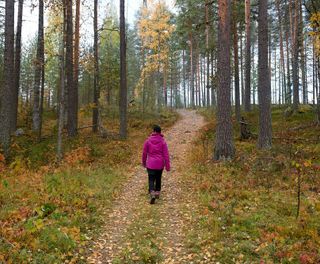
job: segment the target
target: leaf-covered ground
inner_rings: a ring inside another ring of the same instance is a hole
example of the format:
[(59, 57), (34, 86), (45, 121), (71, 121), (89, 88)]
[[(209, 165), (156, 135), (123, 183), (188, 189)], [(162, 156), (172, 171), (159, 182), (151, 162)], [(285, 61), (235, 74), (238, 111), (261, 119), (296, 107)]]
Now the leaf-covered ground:
[[(123, 191), (123, 185), (128, 179), (130, 174), (140, 161), (140, 149), (143, 141), (155, 122), (161, 124), (164, 128), (169, 127), (175, 122), (177, 115), (172, 112), (164, 112), (158, 115), (136, 112), (129, 112), (129, 137), (127, 141), (121, 141), (113, 137), (102, 138), (91, 133), (90, 129), (81, 130), (78, 137), (72, 140), (68, 139), (64, 140), (65, 157), (59, 167), (55, 162), (55, 135), (55, 124), (54, 115), (46, 114), (46, 122), (44, 128), (44, 138), (41, 142), (37, 142), (36, 137), (26, 128), (26, 135), (14, 139), (13, 146), (13, 158), (7, 165), (0, 158), (0, 263), (47, 263), (86, 263), (85, 249), (90, 242), (99, 232), (105, 218), (103, 214), (112, 204)], [(116, 116), (104, 116), (105, 126), (111, 135), (115, 135), (118, 129)], [(90, 124), (90, 111), (81, 111), (80, 117), (81, 127)]]
[[(203, 109), (200, 114), (193, 111), (180, 111), (181, 118), (170, 128), (175, 119), (174, 115), (166, 114), (158, 121), (167, 125), (164, 130), (171, 154), (173, 171), (169, 173), (164, 173), (163, 192), (159, 201), (154, 205), (150, 205), (147, 193), (147, 174), (140, 164), (142, 143), (156, 117), (152, 116), (145, 119), (132, 118), (130, 124), (131, 136), (127, 142), (115, 140), (106, 141), (97, 137), (82, 136), (73, 143), (69, 142), (67, 154), (62, 165), (58, 168), (43, 164), (33, 169), (33, 164), (44, 162), (34, 154), (44, 149), (36, 144), (29, 153), (25, 153), (22, 145), (17, 143), (16, 150), (22, 157), (11, 162), (10, 168), (4, 166), (5, 176), (1, 173), (0, 206), (0, 263), (188, 263), (320, 263), (320, 140), (320, 127), (315, 124), (314, 115), (310, 109), (303, 107), (300, 112), (286, 118), (283, 114), (284, 109), (274, 108), (272, 113), (274, 138), (271, 151), (260, 151), (256, 149), (257, 119), (257, 110), (245, 116), (254, 137), (243, 141), (239, 140), (239, 128), (234, 120), (234, 135), (237, 153), (232, 162), (213, 162), (211, 158), (214, 142), (214, 132), (215, 124), (214, 113)], [(300, 179), (301, 201), (298, 218), (297, 213), (299, 179)], [(49, 149), (52, 145), (41, 143)], [(25, 154), (30, 161), (26, 163)]]
[[(319, 127), (313, 122), (314, 114), (307, 108), (287, 119), (283, 115), (283, 109), (274, 108), (273, 112), (274, 144), (270, 151), (257, 151), (255, 138), (242, 141), (238, 137), (239, 126), (234, 121), (235, 139), (237, 151), (236, 158), (230, 162), (212, 162), (211, 155), (214, 143), (214, 113), (206, 111), (202, 112), (207, 120), (207, 124), (193, 112), (181, 112), (182, 118), (167, 134), (173, 155), (173, 172), (164, 176), (164, 190), (162, 198), (155, 206), (148, 205), (145, 172), (139, 168), (134, 174), (135, 184), (133, 189), (129, 189), (113, 210), (110, 220), (106, 222), (105, 231), (91, 250), (90, 263), (269, 263), (320, 263), (320, 204), (319, 197), (320, 193), (319, 164), (320, 160)], [(246, 116), (254, 136), (257, 132), (257, 113), (253, 112)], [(301, 178), (301, 204), (297, 218), (297, 188), (299, 174)]]
[[(273, 147), (270, 151), (257, 151), (255, 138), (243, 141), (239, 139), (239, 128), (236, 123), (234, 129), (236, 147), (237, 151), (235, 160), (225, 163), (215, 163), (210, 160), (210, 155), (214, 141), (214, 130), (215, 124), (214, 115), (209, 112), (203, 112), (209, 122), (202, 134), (193, 145), (189, 158), (192, 166), (188, 173), (188, 183), (197, 194), (199, 203), (202, 208), (200, 214), (195, 213), (192, 220), (194, 228), (185, 231), (189, 234), (186, 242), (194, 257), (194, 263), (200, 263), (207, 258), (213, 263), (320, 263), (320, 172), (320, 128), (314, 121), (314, 113), (307, 107), (287, 119), (283, 114), (284, 109), (274, 108), (272, 113), (274, 138)], [(257, 130), (257, 111), (246, 115), (246, 120), (250, 123), (251, 131), (255, 134)], [(298, 195), (298, 179), (299, 175), (301, 180), (301, 203), (298, 217), (297, 217)]]
[(190, 227), (191, 212), (196, 209), (195, 199), (190, 200), (190, 190), (186, 189), (183, 183), (183, 177), (182, 173), (188, 168), (188, 162), (187, 158), (190, 148), (192, 140), (197, 137), (197, 131), (204, 125), (204, 121), (202, 117), (194, 111), (185, 111), (179, 111), (181, 117), (177, 123), (169, 130), (164, 132), (169, 148), (173, 170), (169, 173), (164, 173), (163, 185), (163, 189), (160, 200), (154, 205), (149, 204), (147, 192), (147, 175), (145, 170), (139, 165), (133, 173), (131, 179), (126, 185), (121, 196), (116, 202), (111, 210), (106, 215), (106, 222), (104, 231), (91, 249), (92, 253), (88, 259), (90, 263), (190, 263), (190, 259), (191, 255), (187, 254), (184, 244), (185, 236), (185, 229)]

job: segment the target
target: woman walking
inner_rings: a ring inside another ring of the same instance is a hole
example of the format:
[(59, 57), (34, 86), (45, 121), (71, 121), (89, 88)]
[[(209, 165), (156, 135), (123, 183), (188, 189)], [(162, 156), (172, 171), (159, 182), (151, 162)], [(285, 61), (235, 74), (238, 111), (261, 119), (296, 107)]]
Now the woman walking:
[(168, 171), (170, 171), (170, 161), (168, 149), (167, 144), (164, 137), (161, 133), (161, 127), (157, 125), (153, 125), (153, 132), (145, 142), (143, 147), (142, 162), (143, 166), (147, 169), (149, 180), (149, 184), (150, 204), (154, 204), (156, 199), (160, 198), (162, 172), (164, 168)]

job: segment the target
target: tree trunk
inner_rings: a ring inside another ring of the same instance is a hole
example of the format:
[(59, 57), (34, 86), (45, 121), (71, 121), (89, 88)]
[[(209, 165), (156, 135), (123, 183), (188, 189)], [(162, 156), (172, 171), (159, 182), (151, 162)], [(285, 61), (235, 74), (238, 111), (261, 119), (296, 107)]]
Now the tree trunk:
[(165, 107), (167, 107), (168, 101), (167, 83), (167, 68), (165, 64), (163, 74), (163, 85), (164, 101)]
[(143, 6), (146, 7), (147, 7), (147, 3), (148, 1), (147, 0), (143, 0)]
[(194, 75), (195, 89), (194, 93), (195, 91), (195, 106), (197, 107), (199, 105), (198, 102), (198, 63), (197, 54), (197, 50), (195, 50), (196, 55), (195, 56), (194, 71)]
[(98, 0), (94, 0), (94, 24), (93, 22), (94, 30), (94, 48), (93, 46), (94, 52), (94, 84), (93, 91), (94, 89), (93, 96), (93, 101), (94, 105), (93, 112), (93, 131), (94, 133), (98, 132), (99, 122), (99, 100), (100, 96), (99, 75), (99, 63), (98, 58), (99, 54), (98, 47)]
[(307, 104), (308, 102), (308, 93), (307, 84), (306, 63), (306, 59), (304, 43), (304, 39), (302, 39), (301, 42), (301, 61), (300, 61), (302, 85), (303, 97), (303, 104)]
[(216, 139), (216, 143), (214, 151), (214, 160), (220, 160), (229, 159), (234, 157), (235, 151), (233, 139), (231, 116), (230, 86), (231, 82), (230, 52), (230, 0), (218, 0), (219, 33), (218, 36), (218, 78), (217, 101), (217, 118)]
[(251, 110), (251, 81), (251, 31), (250, 10), (250, 0), (245, 0), (245, 13), (246, 33), (246, 42), (245, 63), (245, 105), (244, 107), (246, 112), (252, 111)]
[(294, 26), (292, 38), (292, 49), (293, 53), (292, 64), (292, 68), (293, 88), (293, 110), (296, 111), (298, 110), (299, 100), (299, 57), (298, 59), (299, 53), (299, 26), (298, 28), (299, 22), (298, 24), (299, 16), (299, 9), (298, 0), (295, 0), (294, 17)]
[(127, 80), (126, 73), (127, 75), (126, 68), (126, 36), (125, 13), (125, 0), (120, 0), (120, 105), (120, 137), (124, 140), (127, 136)]
[(186, 79), (185, 72), (185, 51), (183, 48), (183, 56), (182, 54), (183, 59), (182, 64), (183, 64), (182, 66), (183, 74), (182, 79), (183, 77), (183, 87), (184, 99), (183, 97), (184, 101), (184, 105), (185, 109), (187, 107), (186, 98), (186, 84), (185, 77)]
[(290, 58), (289, 41), (289, 35), (287, 30), (286, 35), (286, 47), (287, 67), (287, 88), (285, 96), (285, 100), (286, 104), (291, 104), (292, 100), (291, 99), (292, 95), (291, 86), (290, 67)]
[(189, 34), (190, 56), (190, 85), (191, 103), (191, 107), (193, 108), (195, 107), (194, 88), (194, 71), (193, 54), (193, 39), (191, 31)]
[(74, 50), (74, 89), (77, 95), (76, 96), (74, 99), (77, 106), (75, 107), (78, 109), (78, 101), (79, 81), (79, 52), (80, 32), (80, 0), (76, 0), (76, 6), (75, 23)]
[(233, 40), (234, 60), (234, 77), (235, 97), (235, 112), (237, 121), (240, 121), (240, 96), (239, 77), (239, 62), (238, 47), (238, 43), (237, 18), (237, 3), (235, 0), (233, 3), (233, 24), (232, 22), (233, 30)]
[[(317, 84), (316, 94), (317, 92), (317, 117), (318, 125), (320, 125), (320, 90)], [(317, 66), (318, 70), (317, 73), (317, 78), (320, 82), (320, 60), (318, 56), (318, 61)]]
[[(272, 93), (273, 91), (273, 100), (271, 100), (271, 105), (272, 103), (277, 104), (277, 99), (280, 97), (277, 97), (277, 88), (276, 90), (277, 86), (277, 53), (275, 49), (274, 54), (274, 87)], [(270, 52), (269, 57), (271, 57), (271, 53)], [(280, 85), (279, 87), (279, 94), (280, 92)], [(281, 78), (279, 74), (279, 76), (278, 80), (279, 79)], [(271, 66), (269, 66), (270, 68), (270, 72), (271, 70)]]
[(66, 15), (67, 13), (66, 22), (66, 30), (67, 34), (66, 39), (66, 81), (68, 92), (67, 121), (67, 125), (68, 137), (72, 137), (76, 136), (77, 132), (78, 118), (78, 108), (77, 104), (78, 100), (78, 94), (75, 88), (74, 83), (74, 70), (73, 47), (73, 0), (67, 0), (66, 3)]
[(38, 33), (37, 52), (35, 70), (34, 80), (33, 111), (33, 131), (39, 133), (41, 120), (40, 111), (40, 96), (41, 76), (41, 71), (43, 67), (44, 61), (43, 55), (44, 51), (43, 52), (44, 42), (44, 35), (43, 31), (44, 19), (43, 15), (44, 7), (43, 0), (39, 0), (39, 8), (38, 29)]
[[(212, 48), (211, 53), (211, 101), (213, 109), (217, 105), (216, 98), (215, 90), (214, 71), (214, 52)], [(215, 65), (216, 67), (216, 64)]]
[(17, 27), (15, 43), (15, 72), (14, 81), (15, 83), (13, 106), (11, 130), (12, 132), (16, 130), (17, 128), (18, 103), (20, 83), (20, 78), (21, 58), (21, 42), (22, 26), (23, 6), (23, 0), (19, 0), (18, 11), (18, 16)]
[(202, 106), (205, 107), (206, 105), (206, 96), (205, 89), (206, 83), (204, 74), (203, 74), (205, 71), (202, 58), (201, 57), (200, 55), (200, 73), (201, 85), (202, 101)]
[(317, 100), (317, 96), (316, 92), (317, 88), (317, 81), (316, 64), (316, 56), (315, 45), (314, 41), (312, 46), (313, 50), (313, 61), (312, 65), (313, 71), (313, 105), (315, 105)]
[[(41, 69), (41, 81), (40, 98), (40, 107), (39, 111), (40, 115), (40, 124), (38, 132), (38, 141), (40, 141), (41, 140), (42, 132), (43, 117), (44, 99), (44, 95), (45, 77), (45, 70), (44, 63), (43, 63)], [(44, 52), (44, 47), (43, 45), (42, 50)], [(44, 53), (42, 55), (43, 57), (44, 58)], [(44, 44), (44, 40), (42, 43)], [(43, 61), (45, 60), (43, 58)]]
[(284, 55), (283, 38), (283, 31), (282, 26), (283, 28), (282, 21), (282, 15), (280, 9), (280, 0), (277, 0), (276, 3), (277, 10), (278, 16), (279, 26), (279, 30), (280, 44), (279, 42), (280, 48), (280, 58), (281, 62), (280, 72), (282, 71), (282, 87), (283, 87), (282, 91), (283, 97), (283, 101), (284, 101), (286, 94), (287, 89), (286, 86), (286, 72)]
[(207, 85), (206, 83), (207, 99), (207, 106), (209, 109), (210, 105), (210, 66), (210, 60), (209, 41), (210, 26), (209, 17), (209, 6), (208, 0), (206, 0), (205, 10), (206, 20), (206, 60), (206, 77)]
[[(63, 27), (62, 34), (63, 34), (61, 42), (60, 53), (60, 88), (58, 101), (59, 105), (58, 125), (57, 146), (57, 160), (60, 161), (62, 160), (62, 155), (63, 157), (62, 150), (62, 141), (64, 124), (64, 120), (65, 114), (64, 115), (65, 109), (65, 90), (64, 92), (65, 86), (65, 54), (64, 50), (65, 42), (65, 26), (63, 23)], [(65, 5), (64, 7), (64, 14), (65, 12)]]
[[(254, 57), (255, 59), (255, 41), (253, 41), (253, 44), (251, 50), (252, 53), (251, 54), (252, 61), (251, 62), (252, 74), (253, 76), (256, 75), (256, 67)], [(257, 86), (256, 81), (254, 78), (254, 82), (252, 86), (252, 102), (255, 107), (256, 104), (256, 92)]]
[(271, 148), (272, 142), (271, 112), (271, 87), (269, 74), (268, 59), (268, 14), (267, 10), (268, 6), (268, 0), (259, 0), (259, 14), (258, 18), (259, 22), (258, 29), (259, 49), (258, 52), (258, 82), (259, 90), (258, 88), (259, 102), (259, 128), (258, 143), (258, 147), (262, 149), (267, 149)]
[(198, 102), (197, 104), (200, 108), (201, 106), (201, 88), (200, 71), (200, 54), (199, 56), (200, 52), (198, 47), (197, 58), (196, 70), (197, 84), (197, 90), (196, 88), (197, 94), (197, 98), (198, 98), (197, 102)]
[(308, 102), (308, 92), (307, 87), (306, 68), (306, 56), (305, 45), (304, 32), (303, 34), (304, 27), (302, 9), (302, 2), (303, 1), (299, 0), (299, 22), (300, 20), (299, 27), (299, 42), (301, 58), (300, 62), (301, 72), (302, 85), (303, 99), (303, 104), (307, 104)]
[(243, 42), (242, 38), (243, 40), (242, 30), (240, 30), (240, 62), (241, 78), (241, 104), (244, 105), (245, 99), (245, 90), (244, 83), (243, 66)]
[(173, 71), (172, 66), (171, 64), (170, 71), (170, 107), (172, 110), (173, 106)]
[(0, 115), (1, 119), (0, 136), (0, 140), (3, 151), (5, 157), (8, 158), (10, 151), (10, 142), (11, 120), (13, 109), (12, 99), (14, 98), (14, 90), (11, 88), (14, 87), (14, 1), (10, 0), (6, 0), (5, 9), (5, 27), (4, 62), (4, 66), (5, 64), (3, 75), (3, 85), (1, 90), (0, 99)]

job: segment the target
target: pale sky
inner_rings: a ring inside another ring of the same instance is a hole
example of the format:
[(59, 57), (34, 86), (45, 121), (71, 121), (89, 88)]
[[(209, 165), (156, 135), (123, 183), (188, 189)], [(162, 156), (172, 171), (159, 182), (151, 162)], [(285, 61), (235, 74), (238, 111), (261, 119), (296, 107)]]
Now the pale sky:
[[(27, 42), (35, 36), (37, 31), (37, 20), (38, 12), (37, 7), (33, 8), (32, 9), (31, 4), (32, 0), (25, 0), (24, 9), (23, 20), (22, 39), (23, 43)], [(107, 12), (113, 11), (119, 13), (119, 0), (99, 0), (99, 7), (100, 21), (106, 16)], [(82, 21), (82, 26), (83, 34), (91, 33), (92, 29), (92, 20), (90, 17), (90, 12), (92, 15), (93, 4), (93, 0), (89, 0), (85, 0), (85, 5), (82, 9), (82, 13), (88, 16), (87, 20)], [(126, 0), (126, 12), (127, 20), (131, 25), (135, 18), (136, 13), (144, 0)], [(170, 9), (173, 9), (175, 0), (165, 0), (167, 3)], [(16, 14), (18, 8), (16, 4)], [(92, 1), (92, 5), (88, 4)], [(114, 10), (110, 10), (111, 7)], [(33, 0), (33, 2), (37, 2)]]

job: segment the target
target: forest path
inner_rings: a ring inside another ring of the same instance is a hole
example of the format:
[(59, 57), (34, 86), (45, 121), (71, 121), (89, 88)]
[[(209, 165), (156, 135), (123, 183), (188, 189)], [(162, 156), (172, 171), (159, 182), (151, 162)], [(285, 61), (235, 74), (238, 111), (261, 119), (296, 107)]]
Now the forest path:
[[(196, 137), (197, 131), (205, 125), (204, 118), (194, 111), (179, 110), (180, 118), (172, 128), (165, 132), (165, 136), (169, 149), (171, 160), (172, 171), (163, 175), (163, 179), (161, 199), (157, 201), (155, 205), (150, 205), (147, 195), (147, 175), (145, 169), (138, 166), (130, 179), (125, 186), (121, 195), (114, 203), (113, 207), (105, 215), (106, 221), (99, 239), (94, 244), (90, 250), (92, 253), (88, 259), (88, 263), (145, 263), (141, 257), (149, 260), (153, 258), (152, 263), (189, 263), (187, 252), (184, 248), (184, 231), (193, 227), (189, 225), (192, 211), (196, 205), (192, 192), (185, 188), (182, 183), (187, 164), (187, 152), (190, 151), (191, 143)], [(144, 243), (144, 235), (146, 240), (150, 238), (150, 244), (148, 241), (149, 250), (148, 248), (140, 254), (137, 251), (143, 250), (141, 244)], [(137, 240), (142, 239), (142, 242)]]

